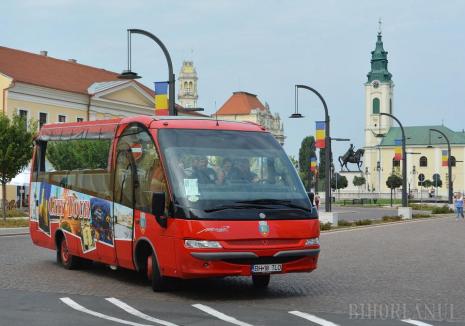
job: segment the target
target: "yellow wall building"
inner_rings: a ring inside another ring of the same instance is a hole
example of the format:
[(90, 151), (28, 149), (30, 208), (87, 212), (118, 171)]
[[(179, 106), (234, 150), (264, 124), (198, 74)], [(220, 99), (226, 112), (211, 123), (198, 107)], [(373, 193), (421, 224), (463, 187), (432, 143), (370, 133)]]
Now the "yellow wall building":
[[(1, 112), (9, 116), (16, 114), (26, 117), (28, 121), (33, 120), (38, 121), (41, 126), (45, 123), (72, 122), (103, 119), (139, 115), (154, 115), (154, 92), (139, 82), (130, 80), (122, 80), (117, 78), (117, 73), (81, 64), (74, 60), (62, 60), (50, 57), (46, 51), (36, 54), (0, 46), (0, 98)], [(16, 199), (17, 187), (9, 186), (7, 190), (7, 200)], [(182, 114), (199, 114), (185, 112), (182, 107), (177, 106), (178, 112)]]

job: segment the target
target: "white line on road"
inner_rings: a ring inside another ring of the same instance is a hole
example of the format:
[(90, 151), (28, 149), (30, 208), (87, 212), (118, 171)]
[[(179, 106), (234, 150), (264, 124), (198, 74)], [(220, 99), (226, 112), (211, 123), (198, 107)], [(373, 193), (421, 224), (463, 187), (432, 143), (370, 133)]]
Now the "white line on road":
[(403, 322), (418, 326), (433, 326), (432, 324), (428, 324), (420, 321), (408, 319), (403, 319), (405, 320), (400, 320)]
[(145, 320), (166, 326), (177, 326), (179, 325), (166, 321), (152, 317), (143, 313), (121, 301), (115, 298), (106, 298), (106, 300), (120, 308), (130, 314)]
[(339, 326), (339, 325), (310, 314), (301, 312), (299, 311), (289, 311), (289, 313), (299, 317), (303, 318), (312, 322), (318, 324), (322, 326)]
[(235, 318), (222, 313), (208, 306), (200, 304), (193, 304), (192, 306), (198, 309), (203, 311), (208, 314), (214, 316), (219, 319), (239, 326), (251, 326), (253, 325), (238, 320)]
[(134, 326), (154, 326), (152, 325), (142, 324), (129, 321), (110, 316), (91, 310), (88, 309), (82, 306), (68, 297), (63, 297), (65, 298), (60, 298), (61, 301), (70, 307), (78, 311), (83, 312), (96, 317), (111, 321), (118, 323), (123, 324)]

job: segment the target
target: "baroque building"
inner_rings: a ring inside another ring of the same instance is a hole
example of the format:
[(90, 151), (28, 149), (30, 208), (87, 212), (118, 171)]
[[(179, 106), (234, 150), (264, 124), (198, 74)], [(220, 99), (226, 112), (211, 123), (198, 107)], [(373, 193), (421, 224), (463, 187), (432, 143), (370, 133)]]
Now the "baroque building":
[(285, 138), (283, 124), (278, 113), (273, 114), (270, 110), (269, 106), (265, 101), (265, 105), (258, 99), (257, 95), (243, 91), (233, 92), (233, 94), (218, 110), (214, 115), (226, 120), (247, 121), (259, 124), (266, 128), (278, 141), (283, 146)]
[(178, 101), (181, 106), (187, 108), (196, 108), (197, 106), (198, 95), (197, 84), (198, 80), (197, 73), (192, 61), (184, 61), (181, 68), (178, 79), (179, 84), (178, 89)]
[[(381, 32), (378, 32), (375, 48), (371, 53), (371, 69), (367, 76), (367, 80), (364, 85), (365, 93), (365, 154), (363, 158), (364, 167), (363, 172), (367, 180), (367, 190), (381, 194), (387, 194), (391, 191), (386, 185), (387, 178), (393, 173), (401, 175), (401, 162), (394, 159), (396, 149), (401, 139), (401, 130), (397, 123), (387, 116), (380, 116), (382, 112), (392, 114), (402, 121), (403, 110), (395, 110), (394, 101), (394, 84), (392, 80), (392, 75), (388, 70), (388, 52), (384, 50)], [(447, 150), (447, 144), (441, 135), (430, 130), (437, 129), (444, 133), (451, 143), (452, 180), (454, 191), (465, 191), (465, 164), (461, 163), (465, 158), (465, 132), (452, 130), (443, 125), (404, 126), (404, 128), (406, 139), (406, 158), (401, 158), (407, 160), (407, 180), (408, 190), (412, 196), (424, 198), (433, 191), (434, 186), (426, 189), (419, 182), (420, 177), (431, 181), (438, 178), (442, 181), (442, 186), (434, 190), (435, 194), (445, 198), (448, 193), (448, 167), (443, 164), (442, 151)], [(420, 108), (412, 108), (408, 110), (417, 110), (421, 112)], [(417, 120), (421, 120), (420, 114)]]

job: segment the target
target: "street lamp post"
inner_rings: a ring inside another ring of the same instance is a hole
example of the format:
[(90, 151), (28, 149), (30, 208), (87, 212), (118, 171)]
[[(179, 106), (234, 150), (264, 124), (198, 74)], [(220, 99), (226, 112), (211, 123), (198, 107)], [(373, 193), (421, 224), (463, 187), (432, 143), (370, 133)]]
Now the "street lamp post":
[(402, 207), (406, 207), (408, 206), (407, 197), (407, 167), (406, 146), (406, 141), (405, 132), (403, 126), (399, 120), (394, 116), (392, 114), (384, 113), (380, 113), (380, 115), (383, 115), (388, 116), (395, 120), (399, 125), (401, 130), (402, 136), (402, 190)]
[[(331, 196), (330, 198), (331, 190), (331, 175), (331, 171), (330, 167), (331, 161), (330, 121), (328, 110), (326, 103), (324, 99), (319, 92), (312, 88), (308, 86), (304, 85), (295, 85), (296, 89), (296, 100), (297, 102), (298, 89), (301, 88), (308, 90), (316, 94), (321, 101), (323, 105), (325, 113), (325, 168), (325, 212), (331, 212)], [(291, 115), (291, 118), (304, 118), (298, 111), (298, 106), (297, 104), (295, 113)]]
[(175, 76), (173, 72), (173, 67), (171, 58), (169, 53), (167, 49), (160, 39), (151, 33), (144, 30), (138, 29), (128, 29), (128, 69), (123, 71), (117, 78), (124, 79), (134, 79), (141, 78), (135, 72), (131, 71), (131, 34), (140, 34), (149, 37), (159, 45), (163, 52), (167, 61), (168, 67), (169, 103), (169, 115), (177, 115), (175, 104)]
[(452, 204), (453, 193), (452, 176), (451, 154), (451, 147), (450, 142), (446, 135), (441, 131), (437, 129), (431, 128), (429, 130), (440, 134), (443, 136), (447, 143), (448, 149), (448, 204)]

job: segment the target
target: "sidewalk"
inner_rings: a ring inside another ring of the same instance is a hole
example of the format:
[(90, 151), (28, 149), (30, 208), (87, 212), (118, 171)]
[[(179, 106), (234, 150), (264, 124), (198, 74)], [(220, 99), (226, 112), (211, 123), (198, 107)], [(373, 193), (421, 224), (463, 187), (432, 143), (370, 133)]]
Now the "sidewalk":
[(18, 227), (16, 228), (0, 228), (0, 236), (5, 236), (22, 235), (29, 234), (29, 227)]

